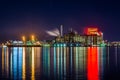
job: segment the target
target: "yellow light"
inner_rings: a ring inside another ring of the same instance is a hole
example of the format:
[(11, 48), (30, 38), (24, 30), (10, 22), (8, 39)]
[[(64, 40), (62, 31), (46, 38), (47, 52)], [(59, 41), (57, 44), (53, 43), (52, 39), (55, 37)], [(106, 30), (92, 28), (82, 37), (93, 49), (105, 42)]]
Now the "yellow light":
[(4, 73), (5, 65), (5, 58), (4, 60), (5, 57), (4, 48), (2, 48), (2, 73)]
[(26, 64), (25, 61), (26, 63), (25, 58), (25, 47), (23, 47), (23, 57), (22, 62), (23, 60), (22, 68), (22, 72), (23, 80), (27, 79), (26, 78), (26, 74), (25, 76), (26, 71), (26, 67), (25, 69)]
[(35, 41), (35, 38), (33, 34), (31, 37), (32, 41)]
[(25, 36), (22, 36), (22, 40), (25, 41), (26, 41), (26, 40)]
[(34, 49), (35, 50), (33, 46), (32, 49), (32, 58), (31, 71), (32, 71), (31, 74), (31, 80), (35, 80), (35, 62), (34, 57), (35, 53)]

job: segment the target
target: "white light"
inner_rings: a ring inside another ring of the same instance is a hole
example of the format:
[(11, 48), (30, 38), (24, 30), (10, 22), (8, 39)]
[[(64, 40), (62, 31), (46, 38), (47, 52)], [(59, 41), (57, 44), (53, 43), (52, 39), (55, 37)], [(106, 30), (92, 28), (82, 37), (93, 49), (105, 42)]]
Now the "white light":
[(3, 48), (6, 48), (8, 46), (4, 45), (3, 44)]
[(55, 29), (51, 31), (47, 31), (45, 32), (51, 36), (59, 36), (60, 34), (59, 30), (57, 29)]
[(45, 31), (51, 36), (57, 36), (57, 34), (51, 31)]

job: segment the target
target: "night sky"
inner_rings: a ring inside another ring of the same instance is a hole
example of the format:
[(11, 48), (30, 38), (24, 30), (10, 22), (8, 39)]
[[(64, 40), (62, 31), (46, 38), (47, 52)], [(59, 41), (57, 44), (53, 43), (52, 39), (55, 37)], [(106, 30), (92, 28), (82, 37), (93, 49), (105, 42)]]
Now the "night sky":
[(104, 34), (104, 39), (105, 39), (109, 41), (119, 41), (120, 39), (119, 35), (120, 33), (120, 2), (116, 2), (115, 0), (111, 1), (106, 1), (102, 0), (98, 1), (99, 0), (94, 1), (88, 0), (64, 0), (40, 0), (36, 1), (34, 0), (32, 1), (28, 0), (30, 1), (23, 0), (25, 1), (19, 0), (21, 1), (17, 0), (13, 1), (14, 0), (2, 0), (4, 1), (0, 1), (0, 43), (1, 41), (10, 40), (20, 40), (22, 35), (26, 35), (29, 39), (29, 37), (31, 34), (35, 34), (36, 35), (38, 39), (42, 40), (46, 39), (50, 39), (51, 37), (44, 32), (47, 30), (51, 30), (55, 28), (60, 28), (58, 27), (62, 24), (64, 27), (64, 33), (68, 33), (66, 32), (70, 29), (68, 28), (72, 28), (77, 31), (79, 32), (77, 33), (82, 33), (84, 27), (95, 26), (93, 27), (98, 27)]

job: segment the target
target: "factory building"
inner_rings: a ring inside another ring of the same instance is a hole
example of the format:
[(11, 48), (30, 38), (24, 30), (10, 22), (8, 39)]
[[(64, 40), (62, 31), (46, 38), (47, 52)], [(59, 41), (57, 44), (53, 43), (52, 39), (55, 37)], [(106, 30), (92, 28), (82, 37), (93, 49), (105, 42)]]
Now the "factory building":
[(97, 29), (99, 28), (86, 28), (83, 33), (82, 35), (81, 33), (81, 35), (76, 32), (72, 30), (68, 33), (62, 36), (59, 36), (55, 37), (55, 42), (58, 43), (58, 42), (61, 43), (80, 43), (82, 45), (87, 45), (85, 46), (94, 45), (100, 45), (103, 41), (103, 33), (102, 32)]

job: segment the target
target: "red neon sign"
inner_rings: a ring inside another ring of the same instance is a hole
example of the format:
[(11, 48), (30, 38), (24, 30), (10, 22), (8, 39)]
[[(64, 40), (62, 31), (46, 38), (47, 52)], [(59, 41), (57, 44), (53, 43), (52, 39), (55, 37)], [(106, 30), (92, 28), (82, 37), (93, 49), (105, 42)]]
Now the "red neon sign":
[(90, 27), (89, 28), (85, 28), (84, 31), (85, 34), (88, 35), (96, 35), (101, 36), (102, 35), (102, 31), (101, 33), (98, 28), (94, 28)]
[(89, 35), (96, 34), (98, 32), (98, 28), (87, 28), (87, 34)]

